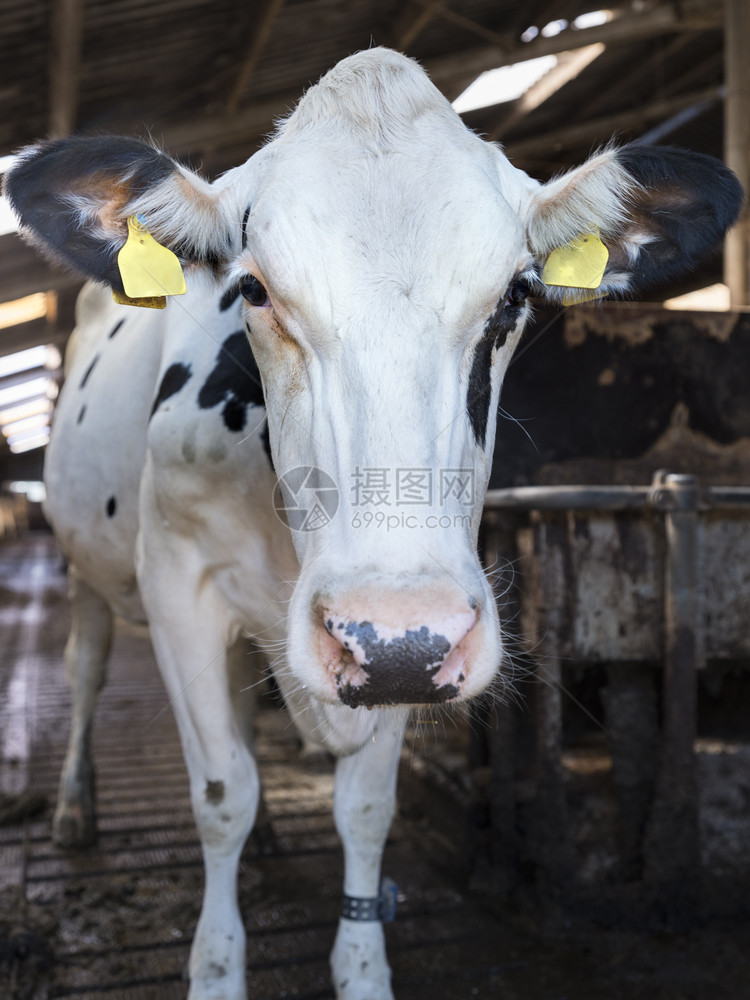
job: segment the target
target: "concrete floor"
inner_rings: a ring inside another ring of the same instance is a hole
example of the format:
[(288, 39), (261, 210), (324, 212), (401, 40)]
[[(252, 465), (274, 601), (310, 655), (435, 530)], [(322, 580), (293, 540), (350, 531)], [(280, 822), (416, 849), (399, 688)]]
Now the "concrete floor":
[[(106, 1000), (167, 1000), (185, 995), (183, 972), (201, 895), (202, 863), (188, 799), (187, 779), (175, 726), (145, 633), (123, 624), (118, 627), (107, 684), (100, 698), (94, 736), (100, 816), (98, 845), (87, 852), (62, 852), (50, 840), (50, 817), (65, 745), (70, 699), (61, 658), (69, 621), (62, 561), (50, 536), (39, 534), (3, 546), (0, 555), (0, 625), (4, 636), (0, 691), (2, 746), (0, 790), (6, 794), (35, 793), (48, 797), (48, 808), (42, 816), (0, 828), (0, 886), (16, 920), (15, 935), (29, 934), (26, 959), (15, 961), (15, 990), (35, 995)], [(327, 958), (335, 931), (341, 876), (340, 851), (331, 816), (332, 766), (300, 762), (294, 732), (284, 711), (269, 704), (259, 715), (259, 759), (276, 841), (273, 851), (261, 857), (252, 841), (248, 844), (240, 876), (240, 891), (248, 934), (248, 983), (251, 1000), (293, 996), (308, 999), (330, 997)], [(397, 923), (387, 929), (396, 987), (404, 997), (484, 995), (495, 970), (493, 934), (485, 915), (471, 906), (447, 877), (434, 870), (396, 824), (384, 868), (399, 884), (402, 900)]]

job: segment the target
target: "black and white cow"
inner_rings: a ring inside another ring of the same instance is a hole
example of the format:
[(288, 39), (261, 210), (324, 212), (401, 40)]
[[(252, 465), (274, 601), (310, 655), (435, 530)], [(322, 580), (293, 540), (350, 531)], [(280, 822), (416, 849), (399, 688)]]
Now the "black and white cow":
[[(101, 284), (85, 289), (47, 458), (48, 514), (71, 565), (74, 623), (66, 655), (75, 697), (75, 713), (55, 821), (56, 837), (65, 844), (90, 840), (95, 825), (88, 743), (92, 713), (109, 645), (112, 613), (147, 623), (181, 733), (206, 868), (205, 895), (190, 957), (191, 1000), (245, 998), (245, 936), (235, 888), (238, 858), (255, 818), (260, 786), (254, 756), (238, 720), (233, 662), (239, 635), (251, 636), (272, 662), (287, 704), (301, 731), (338, 754), (334, 811), (345, 852), (344, 906), (330, 962), (338, 1000), (392, 1000), (390, 976), (378, 914), (381, 854), (393, 812), (399, 747), (410, 704), (461, 702), (488, 687), (501, 661), (500, 631), (493, 596), (476, 554), (477, 532), (489, 473), (501, 381), (529, 313), (528, 294), (562, 296), (539, 279), (550, 253), (592, 233), (609, 252), (599, 292), (630, 293), (685, 268), (714, 248), (738, 213), (742, 193), (733, 175), (714, 159), (667, 149), (608, 148), (566, 175), (543, 186), (513, 167), (499, 148), (473, 135), (415, 63), (389, 50), (374, 49), (342, 61), (306, 94), (270, 142), (247, 162), (210, 185), (154, 148), (129, 138), (90, 137), (48, 141), (26, 150), (5, 186), (28, 236), (57, 261), (122, 292), (117, 256), (132, 216), (188, 266), (188, 292), (162, 312), (116, 305)], [(285, 506), (291, 532), (273, 507)]]

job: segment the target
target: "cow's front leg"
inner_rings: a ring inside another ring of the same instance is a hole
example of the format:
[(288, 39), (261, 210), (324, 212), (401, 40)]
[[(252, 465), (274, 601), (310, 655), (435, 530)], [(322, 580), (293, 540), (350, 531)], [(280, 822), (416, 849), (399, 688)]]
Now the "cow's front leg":
[(370, 740), (355, 754), (339, 759), (336, 769), (334, 807), (336, 826), (343, 845), (345, 869), (343, 914), (340, 919), (335, 943), (331, 956), (331, 967), (337, 1000), (393, 1000), (382, 925), (377, 903), (380, 892), (382, 854), (395, 809), (398, 765), (403, 732), (408, 714), (406, 709), (382, 709)]
[(141, 571), (143, 595), (148, 609), (154, 647), (178, 725), (190, 782), (192, 806), (201, 842), (205, 868), (205, 884), (202, 908), (191, 949), (189, 965), (190, 985), (188, 1000), (245, 1000), (245, 935), (238, 904), (237, 877), (240, 854), (255, 820), (260, 787), (255, 760), (240, 731), (232, 703), (227, 673), (227, 653), (234, 637), (227, 613), (193, 553), (187, 553), (182, 561), (161, 551), (159, 559)]
[(112, 637), (112, 613), (107, 602), (82, 579), (71, 564), (69, 571), (69, 592), (71, 603), (71, 629), (65, 651), (65, 658), (72, 695), (72, 720), (66, 756), (60, 779), (57, 803), (53, 821), (53, 839), (62, 847), (82, 847), (91, 845), (96, 839), (95, 773), (91, 750), (91, 736), (96, 698), (103, 684)]

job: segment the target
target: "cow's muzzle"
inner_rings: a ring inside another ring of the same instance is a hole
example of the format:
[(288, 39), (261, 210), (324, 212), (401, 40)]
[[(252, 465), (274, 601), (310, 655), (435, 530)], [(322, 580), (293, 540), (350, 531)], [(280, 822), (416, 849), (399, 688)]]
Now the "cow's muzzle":
[(359, 599), (319, 600), (317, 607), (319, 650), (340, 702), (351, 707), (385, 705), (443, 703), (460, 697), (472, 653), (472, 634), (479, 616), (478, 601), (462, 593), (420, 595), (410, 592), (397, 591), (364, 601), (360, 592)]

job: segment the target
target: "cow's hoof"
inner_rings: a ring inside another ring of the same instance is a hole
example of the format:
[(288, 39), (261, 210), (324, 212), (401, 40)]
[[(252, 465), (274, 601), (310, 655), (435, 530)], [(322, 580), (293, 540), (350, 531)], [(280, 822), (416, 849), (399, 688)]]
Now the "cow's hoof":
[(244, 974), (231, 983), (227, 980), (231, 977), (222, 977), (221, 983), (215, 980), (191, 980), (190, 987), (187, 1000), (247, 1000), (246, 988), (245, 988)]
[(96, 841), (97, 837), (96, 816), (78, 807), (58, 805), (53, 820), (52, 838), (57, 845), (63, 848), (84, 848), (92, 846)]
[(379, 922), (357, 922), (341, 918), (331, 957), (331, 968), (336, 1000), (395, 1000), (390, 985), (391, 976), (385, 952), (385, 944), (382, 926)]
[(389, 985), (360, 980), (355, 982), (349, 981), (342, 981), (336, 992), (336, 1000), (395, 1000)]

